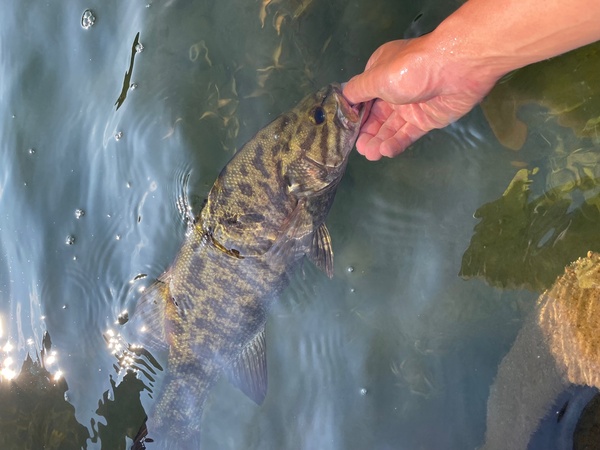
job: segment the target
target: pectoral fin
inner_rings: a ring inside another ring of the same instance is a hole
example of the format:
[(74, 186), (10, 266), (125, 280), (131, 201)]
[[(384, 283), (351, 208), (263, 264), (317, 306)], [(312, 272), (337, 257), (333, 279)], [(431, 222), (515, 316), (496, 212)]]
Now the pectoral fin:
[(330, 278), (332, 278), (334, 269), (333, 264), (333, 254), (331, 238), (327, 228), (325, 224), (321, 224), (315, 232), (314, 231), (312, 244), (309, 255), (307, 255), (310, 260)]
[(245, 394), (256, 403), (260, 405), (264, 400), (267, 390), (267, 377), (266, 346), (265, 333), (263, 329), (251, 342), (247, 344), (240, 355), (231, 365), (228, 373), (230, 382), (241, 390)]
[(313, 162), (306, 159), (300, 159), (290, 165), (285, 178), (287, 179), (289, 192), (299, 197), (309, 196), (321, 191), (330, 185), (331, 180), (329, 180), (327, 171), (322, 167)]
[(306, 199), (301, 198), (295, 208), (284, 223), (278, 233), (277, 239), (273, 243), (268, 252), (269, 257), (275, 260), (282, 261), (294, 256), (290, 253), (296, 250), (293, 239), (300, 238), (309, 231), (311, 225), (308, 221), (306, 215), (304, 214)]

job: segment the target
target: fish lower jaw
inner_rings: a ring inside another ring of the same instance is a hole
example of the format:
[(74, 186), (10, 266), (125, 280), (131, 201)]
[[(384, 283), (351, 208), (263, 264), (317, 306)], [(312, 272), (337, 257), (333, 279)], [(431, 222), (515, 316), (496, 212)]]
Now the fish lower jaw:
[[(353, 131), (357, 126), (357, 120), (356, 121), (348, 118), (344, 113), (339, 113), (338, 115), (338, 119), (341, 126), (345, 129), (349, 131)], [(359, 116), (357, 114), (357, 119), (358, 119)]]

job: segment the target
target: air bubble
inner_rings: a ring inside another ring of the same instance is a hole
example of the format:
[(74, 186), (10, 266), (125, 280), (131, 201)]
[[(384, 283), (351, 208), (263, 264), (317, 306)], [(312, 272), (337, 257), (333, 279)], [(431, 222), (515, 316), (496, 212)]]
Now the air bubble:
[(127, 322), (129, 318), (128, 311), (124, 311), (118, 315), (117, 320), (117, 321), (119, 325), (123, 325)]
[(348, 266), (347, 268), (347, 272), (350, 273), (354, 272), (354, 267), (352, 266)]
[(68, 235), (66, 238), (65, 243), (68, 245), (72, 245), (74, 244), (76, 240), (75, 236), (71, 235)]
[(92, 27), (95, 23), (96, 19), (92, 11), (88, 9), (84, 11), (84, 12), (81, 19), (81, 25), (84, 29), (88, 29)]
[(361, 388), (359, 392), (361, 393), (359, 394), (363, 396), (367, 395), (368, 392), (366, 388)]
[(28, 148), (28, 153), (31, 155), (35, 154), (35, 149), (31, 148), (29, 150)]
[(136, 83), (132, 83), (130, 86), (130, 90), (134, 90), (138, 88), (138, 84)]

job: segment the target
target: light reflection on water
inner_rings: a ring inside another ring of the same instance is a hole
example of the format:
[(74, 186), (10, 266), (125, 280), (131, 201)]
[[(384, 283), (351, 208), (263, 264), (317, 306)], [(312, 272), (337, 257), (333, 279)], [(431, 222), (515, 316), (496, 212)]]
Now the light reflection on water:
[[(105, 338), (121, 312), (132, 307), (141, 290), (170, 265), (186, 230), (180, 199), (187, 197), (196, 212), (215, 178), (236, 147), (307, 92), (331, 81), (343, 81), (360, 70), (376, 46), (403, 33), (410, 37), (431, 30), (456, 4), (440, 0), (417, 6), (383, 1), (364, 5), (339, 0), (335, 2), (198, 2), (138, 3), (104, 2), (91, 8), (97, 20), (88, 30), (81, 27), (83, 5), (10, 2), (0, 21), (0, 335), (3, 376), (17, 374), (27, 352), (35, 356), (46, 330), (50, 332), (57, 362), (44, 361), (52, 376), (61, 373), (68, 384), (68, 399), (75, 407), (78, 421), (94, 433), (90, 420), (111, 422), (97, 406), (100, 398), (108, 410), (116, 393), (114, 365), (127, 343)], [(353, 154), (328, 222), (336, 257), (333, 281), (308, 264), (272, 311), (267, 327), (269, 390), (265, 403), (259, 408), (223, 380), (214, 388), (202, 419), (205, 448), (448, 449), (474, 448), (483, 441), (487, 397), (499, 363), (510, 347), (538, 293), (492, 288), (481, 280), (460, 280), (461, 259), (472, 238), (477, 208), (500, 197), (522, 163), (545, 167), (557, 141), (571, 134), (551, 120), (532, 124), (529, 143), (517, 154), (502, 147), (492, 135), (479, 109), (456, 125), (427, 135), (401, 157), (372, 164)], [(143, 369), (141, 401), (149, 411), (162, 374), (149, 356), (127, 353), (127, 364)], [(127, 95), (120, 109), (116, 108), (137, 32), (145, 51), (136, 54)]]

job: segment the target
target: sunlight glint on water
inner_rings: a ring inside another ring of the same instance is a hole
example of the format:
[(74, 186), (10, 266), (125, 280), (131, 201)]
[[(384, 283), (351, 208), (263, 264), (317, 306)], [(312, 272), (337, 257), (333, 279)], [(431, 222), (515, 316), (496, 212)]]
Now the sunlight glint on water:
[[(87, 6), (71, 0), (60, 3), (8, 1), (0, 18), (0, 379), (15, 379), (28, 352), (34, 362), (41, 349), (45, 330), (53, 341), (44, 362), (56, 386), (66, 380), (68, 400), (75, 408), (78, 421), (92, 433), (91, 421), (109, 423), (99, 412), (99, 400), (116, 400), (128, 367), (144, 385), (139, 398), (149, 414), (164, 374), (149, 356), (128, 345), (138, 341), (117, 323), (124, 310), (132, 312), (139, 293), (169, 266), (185, 235), (187, 206), (197, 213), (213, 181), (236, 148), (304, 94), (332, 81), (345, 81), (362, 69), (372, 51), (387, 40), (427, 33), (458, 4), (450, 1), (403, 2), (295, 1), (265, 2), (120, 2), (113, 0)], [(370, 163), (353, 154), (328, 221), (335, 254), (335, 276), (331, 281), (307, 262), (271, 313), (267, 326), (269, 389), (264, 405), (257, 407), (223, 378), (212, 393), (201, 421), (205, 449), (359, 449), (474, 448), (483, 443), (488, 387), (538, 294), (524, 290), (492, 288), (482, 280), (460, 279), (461, 259), (472, 239), (476, 209), (501, 197), (520, 166), (552, 171), (552, 164), (578, 167), (593, 158), (596, 142), (581, 142), (544, 111), (533, 110), (529, 139), (520, 153), (505, 149), (496, 141), (479, 108), (457, 124), (426, 136), (398, 159)], [(591, 149), (567, 159), (558, 147)], [(531, 188), (538, 196), (547, 185), (537, 181)], [(124, 87), (126, 96), (119, 109), (115, 106)], [(88, 449), (101, 448), (101, 443), (88, 441)]]

